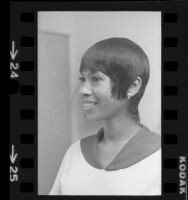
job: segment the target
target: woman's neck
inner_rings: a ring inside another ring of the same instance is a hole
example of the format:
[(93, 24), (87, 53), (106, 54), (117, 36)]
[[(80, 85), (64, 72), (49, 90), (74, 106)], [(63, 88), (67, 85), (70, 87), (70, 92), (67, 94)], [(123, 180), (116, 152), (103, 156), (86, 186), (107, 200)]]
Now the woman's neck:
[(141, 127), (140, 124), (139, 124), (129, 116), (126, 116), (125, 114), (121, 114), (123, 115), (120, 115), (110, 119), (104, 121), (103, 127), (104, 129), (104, 137), (102, 141), (103, 143), (108, 144), (114, 144), (123, 142), (123, 143), (127, 141), (127, 142), (139, 131)]

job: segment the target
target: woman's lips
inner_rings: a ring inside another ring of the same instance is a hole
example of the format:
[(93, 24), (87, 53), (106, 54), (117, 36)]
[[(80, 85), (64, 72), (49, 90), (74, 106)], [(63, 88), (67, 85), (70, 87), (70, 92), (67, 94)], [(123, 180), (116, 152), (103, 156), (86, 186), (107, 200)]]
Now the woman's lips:
[(84, 102), (83, 106), (85, 110), (93, 108), (97, 103), (98, 102), (89, 101), (85, 101), (87, 102)]

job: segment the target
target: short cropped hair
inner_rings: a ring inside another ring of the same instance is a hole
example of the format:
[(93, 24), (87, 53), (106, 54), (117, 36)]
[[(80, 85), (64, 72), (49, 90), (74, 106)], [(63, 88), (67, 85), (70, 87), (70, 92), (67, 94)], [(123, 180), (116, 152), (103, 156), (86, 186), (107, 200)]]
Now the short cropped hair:
[(84, 71), (88, 70), (94, 73), (95, 72), (99, 71), (105, 74), (110, 78), (111, 82), (111, 89), (112, 97), (116, 98), (117, 100), (121, 100), (127, 98), (127, 91), (131, 84), (135, 81), (138, 76), (142, 79), (142, 84), (140, 90), (130, 100), (129, 109), (130, 113), (134, 119), (138, 122), (140, 122), (140, 119), (138, 109), (138, 105), (144, 93), (147, 83), (149, 79), (150, 70), (148, 57), (142, 49), (142, 48), (132, 41), (126, 38), (110, 38), (98, 42), (92, 46), (86, 51), (81, 60), (80, 73)]

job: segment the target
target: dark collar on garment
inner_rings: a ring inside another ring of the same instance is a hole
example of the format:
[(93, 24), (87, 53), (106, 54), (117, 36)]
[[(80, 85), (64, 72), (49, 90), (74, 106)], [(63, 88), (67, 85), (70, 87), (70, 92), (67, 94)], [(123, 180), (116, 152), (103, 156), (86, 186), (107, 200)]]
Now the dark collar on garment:
[[(104, 168), (106, 170), (114, 170), (123, 169), (129, 167), (134, 164), (149, 156), (150, 155), (160, 149), (161, 145), (161, 138), (159, 134), (150, 131), (146, 126), (142, 125), (142, 127), (134, 137), (126, 144), (125, 145), (114, 159), (108, 166)], [(89, 164), (98, 169), (103, 169), (97, 160), (96, 153), (96, 145), (99, 140), (103, 137), (104, 131), (103, 133), (103, 128), (101, 128), (96, 135), (92, 135), (81, 139), (80, 146), (81, 144), (81, 150), (83, 154), (83, 155)]]

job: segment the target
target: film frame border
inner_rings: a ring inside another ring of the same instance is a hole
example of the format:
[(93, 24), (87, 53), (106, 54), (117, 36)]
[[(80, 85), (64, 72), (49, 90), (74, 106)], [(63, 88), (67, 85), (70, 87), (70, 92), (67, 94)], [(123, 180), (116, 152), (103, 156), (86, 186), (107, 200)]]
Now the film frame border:
[[(162, 39), (161, 44), (162, 50), (161, 67), (162, 79), (161, 89), (162, 107), (161, 109), (162, 119), (162, 196), (151, 196), (143, 197), (133, 196), (115, 197), (113, 198), (142, 199), (185, 199), (185, 196), (179, 194), (180, 156), (186, 156), (186, 143), (185, 143), (188, 118), (186, 103), (188, 99), (185, 94), (188, 88), (184, 82), (186, 78), (188, 60), (186, 52), (188, 49), (188, 41), (186, 37), (188, 21), (186, 14), (186, 9), (188, 6), (185, 2), (172, 2), (109, 2), (108, 5), (104, 2), (69, 2), (43, 2), (39, 3), (35, 2), (11, 2), (10, 47), (11, 52), (10, 57), (10, 73), (15, 72), (19, 77), (10, 79), (10, 109), (11, 113), (10, 120), (10, 143), (11, 153), (10, 166), (13, 172), (9, 175), (19, 175), (19, 181), (10, 183), (10, 199), (35, 199), (39, 198), (50, 199), (57, 199), (60, 197), (44, 195), (38, 195), (38, 169), (37, 122), (37, 32), (37, 12), (40, 11), (128, 11), (161, 11)], [(71, 198), (71, 196), (66, 196), (66, 198)]]

